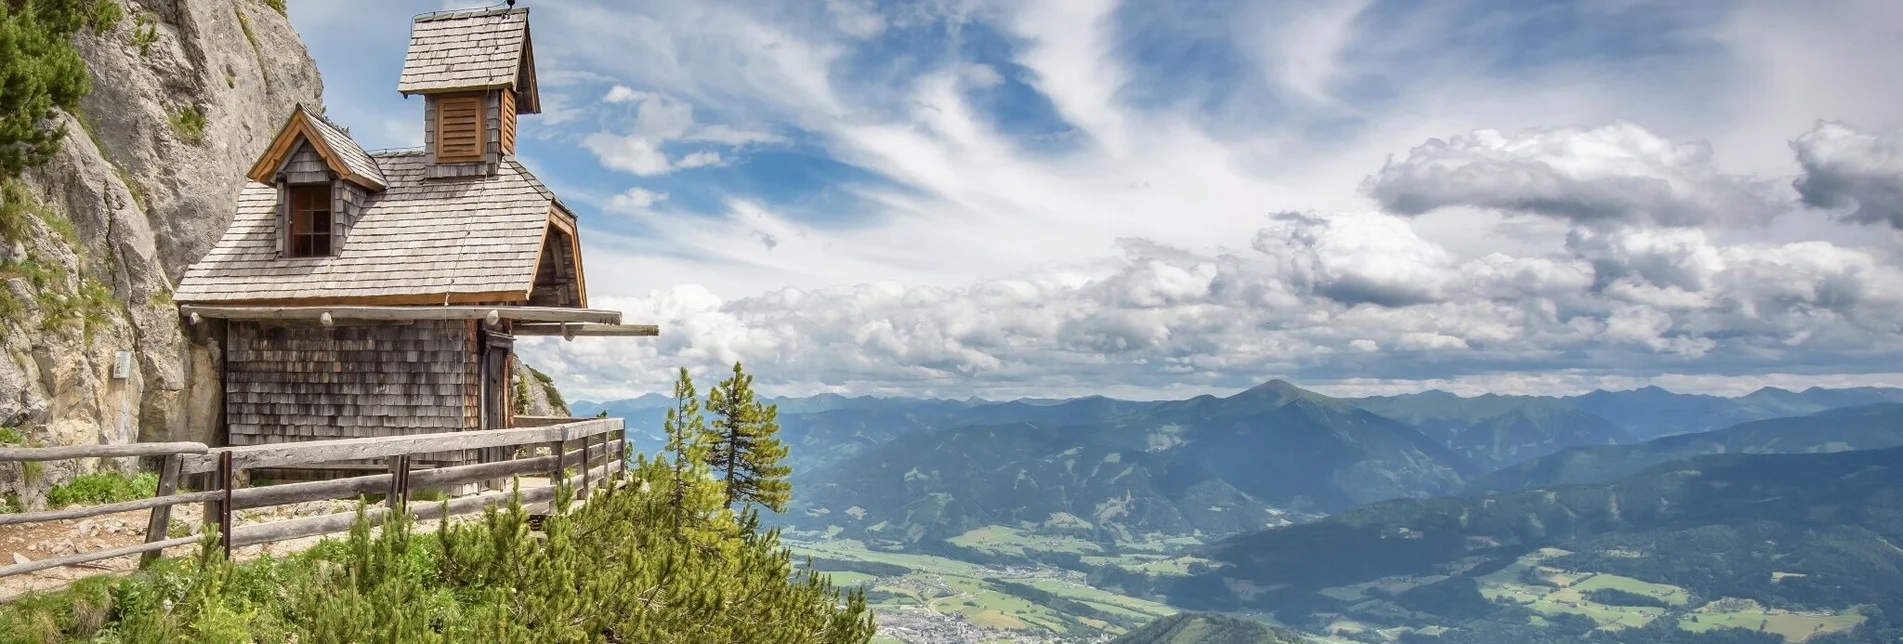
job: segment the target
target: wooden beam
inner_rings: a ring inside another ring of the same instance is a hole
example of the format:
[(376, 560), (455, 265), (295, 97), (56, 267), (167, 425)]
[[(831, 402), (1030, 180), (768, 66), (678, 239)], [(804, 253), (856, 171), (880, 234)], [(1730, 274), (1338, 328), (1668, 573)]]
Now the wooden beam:
[(209, 450), (205, 444), (193, 442), (155, 442), (145, 443), (82, 445), (51, 447), (8, 447), (0, 448), (0, 462), (39, 461), (61, 460), (77, 458), (110, 457), (162, 456), (176, 454), (204, 454)]
[(188, 304), (179, 306), (181, 313), (188, 316), (195, 313), (204, 318), (248, 320), (317, 320), (327, 313), (335, 320), (380, 321), (467, 320), (484, 319), (493, 311), (502, 319), (535, 322), (551, 322), (619, 324), (622, 314), (618, 311), (559, 307), (459, 305), (439, 306), (362, 306), (344, 305), (322, 306), (234, 306)]
[(398, 455), (513, 446), (567, 440), (614, 431), (623, 423), (619, 418), (602, 418), (546, 427), (437, 433), (366, 438), (292, 442), (236, 447), (218, 448), (211, 453), (186, 459), (183, 471), (192, 474), (216, 470), (219, 454), (231, 453), (237, 470), (380, 458)]
[(166, 507), (178, 504), (211, 500), (221, 495), (219, 491), (163, 495), (129, 501), (98, 505), (73, 507), (63, 509), (28, 513), (8, 514), (0, 514), (0, 526), (89, 517), (115, 513)]
[(150, 552), (177, 546), (191, 545), (199, 542), (199, 537), (189, 536), (150, 543), (143, 543), (105, 550), (86, 553), (80, 553), (56, 558), (33, 561), (0, 568), (0, 577), (4, 577), (33, 572), (46, 569)]
[(598, 324), (570, 323), (565, 325), (560, 323), (526, 323), (514, 325), (514, 336), (564, 336), (623, 337), (653, 337), (659, 335), (659, 325)]

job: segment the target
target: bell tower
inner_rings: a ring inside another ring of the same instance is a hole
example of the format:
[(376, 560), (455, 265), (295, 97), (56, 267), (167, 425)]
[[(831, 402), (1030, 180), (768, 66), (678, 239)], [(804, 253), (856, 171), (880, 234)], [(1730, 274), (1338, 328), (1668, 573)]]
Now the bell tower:
[(518, 115), (540, 113), (527, 7), (514, 7), (512, 1), (508, 7), (440, 12), (415, 17), (398, 89), (403, 95), (424, 95), (425, 146), (429, 160), (424, 176), (434, 178), (496, 175), (502, 158), (514, 154)]

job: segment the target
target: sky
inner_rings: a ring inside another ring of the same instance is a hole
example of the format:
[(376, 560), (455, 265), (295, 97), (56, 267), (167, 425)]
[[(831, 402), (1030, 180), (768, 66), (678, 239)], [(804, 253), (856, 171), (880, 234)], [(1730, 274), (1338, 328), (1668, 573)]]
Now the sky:
[[(706, 383), (740, 360), (765, 392), (1008, 398), (1099, 394), (1148, 400), (1235, 391), (1275, 377), (1338, 396), (1424, 391), (1562, 394), (1643, 386), (1734, 394), (1764, 387), (1903, 385), (1903, 87), (1888, 61), (1903, 59), (1903, 4), (1886, 0), (1645, 2), (1637, 0), (1552, 1), (894, 0), (556, 2), (527, 0), (543, 111), (520, 119), (519, 158), (579, 214), (590, 307), (623, 310), (626, 322), (660, 324), (660, 338), (523, 339), (518, 351), (575, 399), (605, 400), (667, 390), (679, 366)], [(326, 112), (371, 149), (420, 146), (422, 102), (394, 91), (413, 14), (484, 3), (292, 1), (289, 15), (324, 76)]]

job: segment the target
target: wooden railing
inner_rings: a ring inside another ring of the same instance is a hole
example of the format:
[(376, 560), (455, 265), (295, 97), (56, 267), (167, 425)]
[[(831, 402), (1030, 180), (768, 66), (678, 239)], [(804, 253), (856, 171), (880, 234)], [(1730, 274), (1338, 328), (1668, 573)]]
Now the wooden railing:
[[(172, 506), (197, 501), (211, 504), (203, 519), (209, 528), (214, 521), (227, 557), (233, 548), (346, 531), (356, 519), (355, 511), (234, 527), (234, 511), (329, 499), (353, 499), (370, 494), (387, 494), (384, 501), (364, 513), (374, 525), (400, 510), (422, 520), (478, 512), (489, 506), (508, 503), (515, 490), (507, 489), (451, 498), (446, 503), (409, 505), (411, 492), (499, 480), (514, 476), (546, 474), (552, 485), (519, 490), (522, 504), (552, 501), (560, 475), (570, 466), (578, 470), (566, 479), (578, 501), (586, 501), (592, 488), (612, 483), (611, 476), (624, 470), (626, 437), (621, 418), (586, 419), (524, 418), (522, 428), (213, 448), (200, 443), (183, 442), (31, 448), (0, 448), (0, 462), (45, 461), (77, 458), (163, 456), (156, 495), (146, 499), (28, 513), (0, 514), (0, 527), (151, 509), (144, 543), (0, 567), (0, 577), (132, 555), (142, 555), (145, 563), (157, 558), (164, 549), (199, 542), (199, 537), (166, 538)], [(237, 473), (248, 469), (308, 466), (382, 458), (388, 465), (388, 474), (240, 488)], [(549, 454), (484, 463), (413, 469), (409, 462), (412, 455), (453, 451), (517, 447), (528, 454), (546, 445)], [(179, 492), (182, 478), (194, 475), (208, 481), (201, 491)]]

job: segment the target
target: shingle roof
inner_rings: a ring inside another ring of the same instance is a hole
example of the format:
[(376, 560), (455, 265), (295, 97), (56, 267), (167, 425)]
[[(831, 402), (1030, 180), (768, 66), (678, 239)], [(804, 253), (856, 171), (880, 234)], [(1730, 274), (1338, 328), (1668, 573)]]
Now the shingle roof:
[[(342, 129), (321, 116), (305, 112), (316, 135), (324, 139), (323, 143), (339, 157), (338, 161), (348, 168), (350, 173), (376, 183), (372, 188), (381, 189), (387, 187), (388, 183), (376, 161), (351, 137)], [(302, 106), (297, 107), (302, 112)]]
[(528, 39), (527, 7), (517, 8), (499, 8), (426, 14), (415, 19), (398, 88), (404, 94), (461, 89), (515, 86)]
[(504, 157), (497, 176), (455, 180), (424, 180), (427, 156), (419, 150), (370, 154), (390, 182), (387, 191), (372, 193), (335, 257), (282, 259), (277, 254), (275, 211), (279, 193), (270, 185), (250, 181), (241, 192), (236, 217), (214, 248), (187, 270), (173, 296), (176, 301), (198, 303), (447, 295), (528, 291), (532, 286), (554, 196), (512, 157)]

